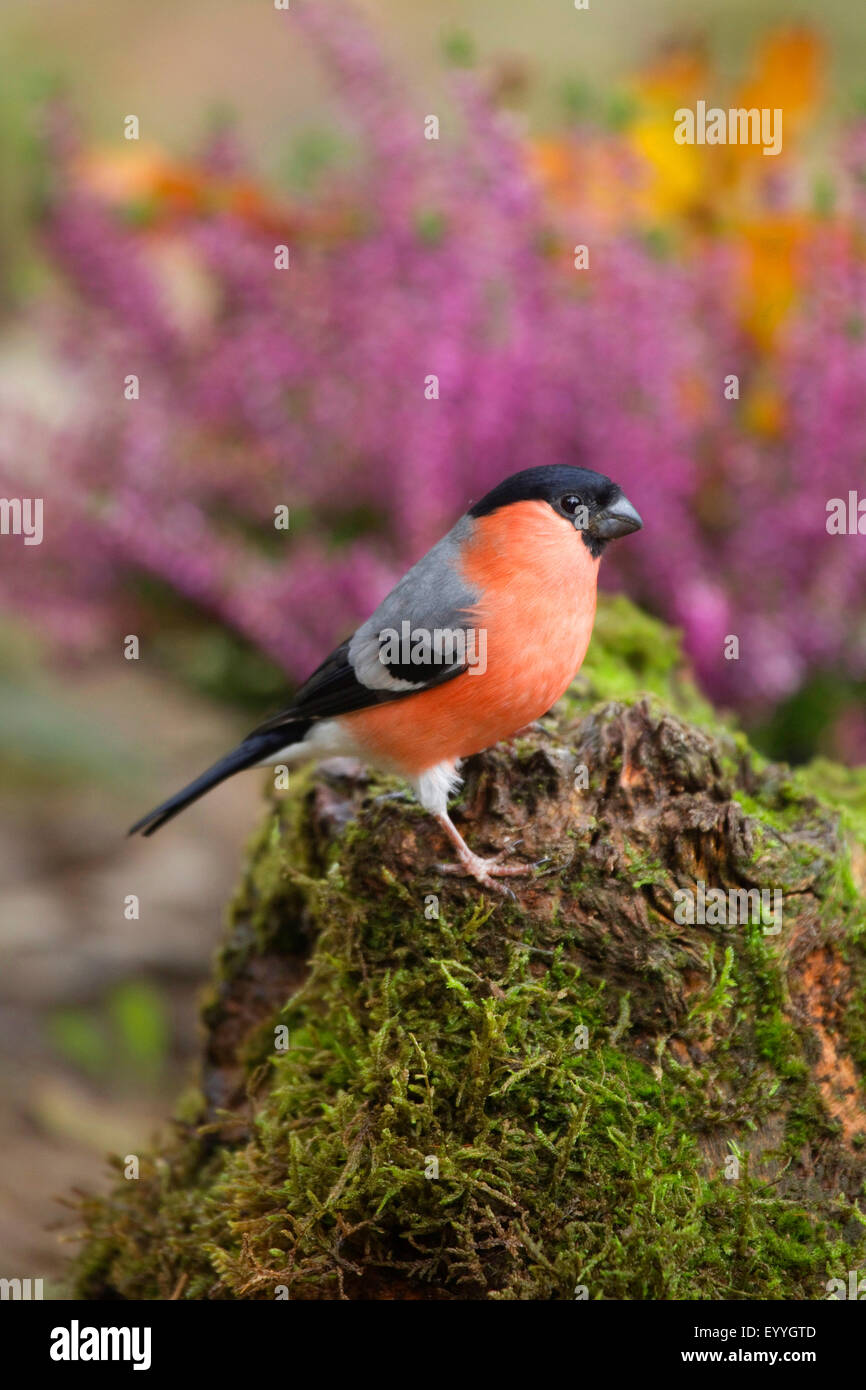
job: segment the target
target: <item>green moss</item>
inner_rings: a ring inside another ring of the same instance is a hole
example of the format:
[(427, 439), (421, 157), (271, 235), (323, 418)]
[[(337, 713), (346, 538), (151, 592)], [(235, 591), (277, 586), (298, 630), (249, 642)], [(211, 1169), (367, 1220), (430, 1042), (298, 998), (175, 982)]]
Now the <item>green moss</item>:
[(792, 786), (819, 798), (839, 811), (845, 828), (861, 843), (866, 847), (866, 767), (847, 768), (819, 757), (803, 768), (796, 769), (792, 774)]
[[(850, 1206), (817, 1221), (790, 1206), (774, 1185), (775, 1171), (730, 1181), (708, 1171), (698, 1140), (723, 1080), (715, 1064), (685, 1087), (677, 1067), (658, 1073), (626, 1051), (629, 1014), (603, 983), (590, 981), (556, 949), (541, 970), (538, 955), (519, 940), (501, 940), (497, 915), (478, 907), (432, 921), (385, 891), (379, 906), (314, 904), (319, 933), (312, 982), (279, 1016), (290, 1026), (292, 1050), (270, 1060), (270, 1080), (248, 1144), (207, 1157), (194, 1135), (139, 1184), (136, 1200), (93, 1215), (94, 1235), (78, 1280), (81, 1293), (107, 1279), (125, 1297), (165, 1297), (185, 1273), (184, 1296), (271, 1297), (284, 1284), (296, 1298), (334, 1295), (360, 1264), (460, 1293), (510, 1299), (570, 1298), (584, 1284), (593, 1298), (816, 1297), (824, 1280), (857, 1255), (841, 1240)], [(728, 1048), (743, 1056), (745, 1034), (752, 1029), (758, 1055), (781, 1077), (800, 1077), (799, 1040), (781, 1015), (769, 948), (758, 932), (741, 958), (736, 987), (730, 948), (700, 1011), (703, 1028), (737, 996), (742, 1018)], [(575, 1047), (579, 1026), (589, 1029), (589, 1047)], [(770, 1069), (751, 1088), (767, 1093)], [(439, 1164), (438, 1179), (425, 1176), (433, 1157)]]

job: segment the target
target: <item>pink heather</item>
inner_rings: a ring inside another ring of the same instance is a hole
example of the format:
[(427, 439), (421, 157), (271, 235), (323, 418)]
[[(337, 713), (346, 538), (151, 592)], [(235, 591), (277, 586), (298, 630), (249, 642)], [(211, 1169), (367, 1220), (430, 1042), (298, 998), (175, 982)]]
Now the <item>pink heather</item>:
[[(866, 484), (866, 276), (862, 243), (826, 224), (807, 267), (797, 311), (778, 349), (775, 371), (785, 425), (779, 440), (750, 433), (743, 403), (723, 400), (723, 377), (736, 370), (745, 397), (757, 356), (734, 316), (729, 252), (710, 246), (677, 261), (660, 257), (634, 238), (597, 234), (590, 273), (571, 270), (571, 245), (588, 238), (577, 214), (559, 227), (531, 179), (519, 140), (464, 73), (456, 83), (464, 134), (426, 143), (421, 109), (407, 99), (352, 15), (340, 6), (296, 3), (291, 18), (329, 67), (365, 142), (362, 168), (340, 174), (339, 205), (353, 212), (340, 234), (317, 233), (332, 203), (301, 205), (289, 272), (274, 271), (275, 233), (222, 211), (177, 221), (162, 232), (124, 224), (74, 183), (55, 140), (57, 192), (46, 228), (46, 246), (76, 292), (75, 309), (58, 311), (55, 342), (78, 386), (74, 414), (64, 425), (5, 426), (0, 439), (0, 479), (7, 495), (27, 495), (34, 455), (46, 458), (46, 539), (39, 551), (0, 550), (0, 588), (7, 606), (36, 620), (59, 642), (86, 651), (130, 629), (131, 579), (145, 572), (234, 629), (300, 679), (465, 507), (509, 471), (555, 461), (583, 463), (620, 481), (645, 518), (641, 536), (609, 552), (602, 579), (680, 626), (705, 689), (726, 704), (758, 709), (789, 694), (818, 666), (862, 677), (866, 671), (866, 538), (827, 536), (825, 502)], [(152, 253), (160, 238), (183, 248), (212, 291), (211, 306), (189, 324), (176, 315)], [(866, 133), (853, 129), (845, 157), (864, 186)], [(224, 135), (208, 151), (212, 168), (241, 165), (235, 143)], [(281, 503), (293, 511), (290, 532), (274, 532), (272, 511)], [(123, 380), (132, 371), (141, 378), (141, 400), (123, 400)], [(741, 660), (724, 660), (724, 639), (739, 635)], [(438, 376), (440, 399), (424, 399), (425, 378)]]

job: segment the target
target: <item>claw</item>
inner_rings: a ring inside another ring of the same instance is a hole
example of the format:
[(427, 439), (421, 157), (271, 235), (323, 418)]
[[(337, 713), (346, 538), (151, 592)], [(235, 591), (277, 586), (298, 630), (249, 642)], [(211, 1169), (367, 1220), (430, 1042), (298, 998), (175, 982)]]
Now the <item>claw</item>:
[(491, 858), (485, 859), (469, 851), (455, 864), (436, 864), (437, 870), (444, 874), (466, 876), (472, 876), (483, 886), (513, 899), (515, 895), (511, 890), (496, 880), (507, 877), (515, 877), (530, 874), (533, 865), (505, 865), (500, 862), (503, 856), (509, 853), (516, 846), (510, 845)]
[(493, 857), (485, 859), (471, 851), (446, 814), (436, 817), (457, 849), (459, 860), (458, 864), (437, 864), (436, 868), (440, 873), (471, 876), (483, 887), (514, 899), (515, 895), (510, 889), (496, 880), (505, 877), (513, 877), (530, 874), (533, 865), (504, 865), (499, 861), (523, 843), (522, 839), (511, 842)]
[(474, 856), (475, 864), (463, 863), (449, 864), (437, 863), (433, 866), (440, 874), (455, 876), (472, 876), (482, 887), (515, 900), (515, 895), (509, 887), (498, 880), (507, 874), (515, 874), (529, 871), (525, 868), (505, 868), (497, 867), (494, 860), (484, 860)]

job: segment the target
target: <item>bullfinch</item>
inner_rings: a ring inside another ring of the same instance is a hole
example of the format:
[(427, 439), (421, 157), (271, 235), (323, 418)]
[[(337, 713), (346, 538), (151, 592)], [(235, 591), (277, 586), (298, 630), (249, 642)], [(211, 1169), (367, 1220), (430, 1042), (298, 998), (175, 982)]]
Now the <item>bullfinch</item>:
[(543, 466), (517, 472), (485, 495), (408, 571), (370, 617), (314, 671), (285, 710), (254, 729), (240, 745), (130, 829), (148, 836), (203, 794), (242, 769), (348, 756), (405, 778), (453, 844), (459, 861), (444, 871), (472, 875), (481, 885), (506, 891), (496, 878), (528, 872), (530, 867), (501, 863), (502, 854), (485, 860), (471, 851), (448, 816), (448, 799), (459, 783), (459, 761), (517, 732), (547, 712), (567, 688), (585, 659), (595, 617), (599, 561), (608, 542), (642, 528), (642, 520), (617, 483), (596, 472), (573, 466)]

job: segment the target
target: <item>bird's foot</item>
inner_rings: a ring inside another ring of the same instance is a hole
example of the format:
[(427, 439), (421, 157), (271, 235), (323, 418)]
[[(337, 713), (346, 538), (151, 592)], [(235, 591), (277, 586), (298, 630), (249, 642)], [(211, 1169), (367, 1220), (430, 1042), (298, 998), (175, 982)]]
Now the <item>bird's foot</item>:
[(506, 877), (513, 877), (530, 873), (534, 865), (509, 865), (501, 863), (502, 859), (516, 849), (522, 841), (518, 840), (508, 845), (496, 855), (489, 858), (482, 858), (467, 848), (463, 852), (458, 846), (459, 862), (455, 864), (436, 864), (437, 870), (444, 874), (470, 876), (485, 888), (513, 898), (515, 896), (508, 887), (496, 880)]

